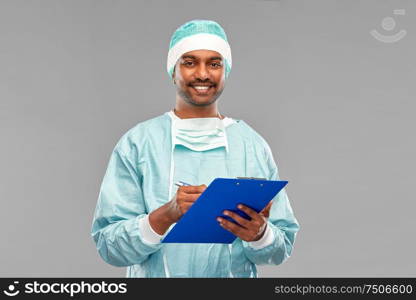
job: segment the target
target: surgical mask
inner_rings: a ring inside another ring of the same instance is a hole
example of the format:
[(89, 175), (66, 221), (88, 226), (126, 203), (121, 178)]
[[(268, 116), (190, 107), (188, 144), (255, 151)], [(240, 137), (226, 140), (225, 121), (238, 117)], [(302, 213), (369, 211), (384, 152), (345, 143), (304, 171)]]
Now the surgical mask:
[(195, 151), (206, 151), (220, 147), (224, 147), (228, 150), (227, 142), (224, 125), (221, 119), (217, 118), (192, 118), (188, 119), (177, 119), (173, 120), (172, 129), (173, 146), (176, 145), (181, 145)]
[(216, 118), (197, 118), (181, 119), (175, 115), (173, 111), (168, 112), (168, 113), (172, 120), (171, 133), (172, 140), (171, 159), (169, 198), (170, 199), (172, 195), (172, 184), (174, 167), (173, 156), (175, 145), (181, 145), (195, 151), (205, 151), (221, 147), (225, 147), (226, 152), (228, 152), (228, 144), (225, 127), (233, 123), (235, 121), (227, 117), (223, 120)]

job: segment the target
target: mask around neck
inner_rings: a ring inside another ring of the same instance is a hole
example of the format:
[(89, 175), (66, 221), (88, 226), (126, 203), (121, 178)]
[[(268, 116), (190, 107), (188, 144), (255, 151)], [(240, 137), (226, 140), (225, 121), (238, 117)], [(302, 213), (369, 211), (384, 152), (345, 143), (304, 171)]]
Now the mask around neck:
[(221, 147), (225, 147), (228, 152), (228, 146), (224, 124), (222, 120), (218, 118), (197, 118), (181, 119), (177, 117), (172, 119), (172, 148), (176, 145), (181, 145), (195, 151), (205, 151)]

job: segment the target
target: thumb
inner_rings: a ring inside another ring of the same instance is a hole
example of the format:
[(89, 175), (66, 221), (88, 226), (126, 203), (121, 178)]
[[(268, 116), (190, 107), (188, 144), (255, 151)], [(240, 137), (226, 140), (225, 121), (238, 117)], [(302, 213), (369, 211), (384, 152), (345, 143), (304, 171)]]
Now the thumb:
[(273, 203), (273, 201), (270, 201), (267, 205), (260, 213), (261, 214), (265, 217), (268, 218), (270, 214), (270, 210)]

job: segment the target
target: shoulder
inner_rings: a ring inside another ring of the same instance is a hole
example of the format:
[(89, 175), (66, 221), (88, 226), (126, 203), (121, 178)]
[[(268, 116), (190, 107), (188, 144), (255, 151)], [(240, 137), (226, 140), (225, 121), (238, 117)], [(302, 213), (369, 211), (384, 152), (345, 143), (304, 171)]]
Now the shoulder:
[(264, 137), (246, 122), (242, 120), (239, 120), (238, 124), (239, 124), (242, 130), (242, 131), (247, 138), (251, 139), (252, 143), (254, 147), (258, 148), (258, 150), (263, 151), (266, 155), (270, 153), (271, 155), (271, 149), (268, 143)]
[(153, 136), (155, 132), (165, 132), (169, 128), (170, 120), (168, 115), (164, 114), (138, 123), (121, 136), (115, 147), (116, 150), (122, 153), (127, 155), (132, 151), (138, 152), (138, 149), (141, 149), (151, 136)]

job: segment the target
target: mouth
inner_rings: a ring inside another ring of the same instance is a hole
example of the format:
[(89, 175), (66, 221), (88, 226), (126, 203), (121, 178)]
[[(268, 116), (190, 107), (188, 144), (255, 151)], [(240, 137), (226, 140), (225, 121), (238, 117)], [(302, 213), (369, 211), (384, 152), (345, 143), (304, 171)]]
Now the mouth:
[(215, 86), (211, 85), (191, 85), (192, 89), (198, 94), (201, 95), (205, 95), (209, 93), (212, 89)]

